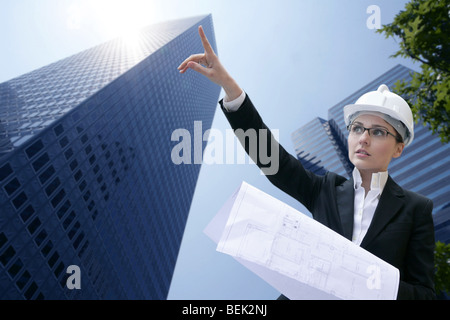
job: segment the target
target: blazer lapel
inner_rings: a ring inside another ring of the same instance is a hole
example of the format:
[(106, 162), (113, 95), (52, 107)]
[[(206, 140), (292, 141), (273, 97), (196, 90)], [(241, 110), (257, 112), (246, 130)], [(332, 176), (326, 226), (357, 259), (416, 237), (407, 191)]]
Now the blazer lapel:
[(372, 241), (396, 215), (404, 205), (404, 200), (402, 199), (404, 196), (403, 190), (394, 182), (390, 176), (389, 176), (377, 207), (375, 211), (373, 219), (365, 236), (360, 246), (364, 248)]
[(342, 235), (351, 241), (353, 230), (354, 216), (354, 186), (353, 179), (349, 179), (342, 184), (336, 188), (337, 197), (337, 205), (341, 223), (342, 229)]

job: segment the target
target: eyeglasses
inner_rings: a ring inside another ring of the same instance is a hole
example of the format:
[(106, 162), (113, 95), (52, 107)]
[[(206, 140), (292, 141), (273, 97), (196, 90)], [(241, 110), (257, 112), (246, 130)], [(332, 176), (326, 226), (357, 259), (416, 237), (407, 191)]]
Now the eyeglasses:
[(349, 124), (348, 128), (350, 135), (355, 136), (359, 136), (363, 135), (366, 130), (368, 131), (370, 137), (373, 137), (374, 139), (381, 140), (385, 140), (388, 136), (389, 135), (393, 136), (397, 141), (401, 142), (401, 139), (397, 136), (393, 134), (386, 129), (378, 127), (372, 128), (366, 128), (361, 125), (357, 124)]

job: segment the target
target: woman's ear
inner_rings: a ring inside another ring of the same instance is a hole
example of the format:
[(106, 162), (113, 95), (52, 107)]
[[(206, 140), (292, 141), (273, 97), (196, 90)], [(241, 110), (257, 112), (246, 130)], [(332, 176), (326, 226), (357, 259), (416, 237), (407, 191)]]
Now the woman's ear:
[(400, 157), (404, 149), (405, 145), (406, 144), (402, 142), (398, 142), (397, 144), (396, 142), (395, 151), (393, 155), (393, 158), (397, 158)]

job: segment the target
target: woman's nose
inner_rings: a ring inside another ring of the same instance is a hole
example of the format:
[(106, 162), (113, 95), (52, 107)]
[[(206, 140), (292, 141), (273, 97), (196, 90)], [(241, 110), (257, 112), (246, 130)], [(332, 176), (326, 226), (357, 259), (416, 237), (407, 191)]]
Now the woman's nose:
[(370, 142), (370, 137), (369, 130), (365, 130), (361, 136), (360, 135), (359, 142), (362, 144), (369, 144)]

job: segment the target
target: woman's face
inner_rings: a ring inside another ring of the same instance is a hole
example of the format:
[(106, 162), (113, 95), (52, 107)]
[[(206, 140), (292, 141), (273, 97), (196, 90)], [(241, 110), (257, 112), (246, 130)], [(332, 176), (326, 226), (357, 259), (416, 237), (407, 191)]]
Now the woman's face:
[[(377, 138), (369, 135), (369, 133), (366, 129), (362, 135), (356, 135), (349, 133), (348, 141), (349, 151), (349, 158), (350, 160), (360, 172), (374, 173), (387, 171), (389, 163), (392, 159), (400, 156), (404, 147), (404, 143), (399, 143), (394, 136), (389, 135), (384, 139)], [(365, 128), (380, 128), (388, 130), (391, 133), (395, 135), (397, 134), (394, 128), (383, 119), (375, 115), (363, 114), (354, 120), (353, 124), (358, 124)]]

